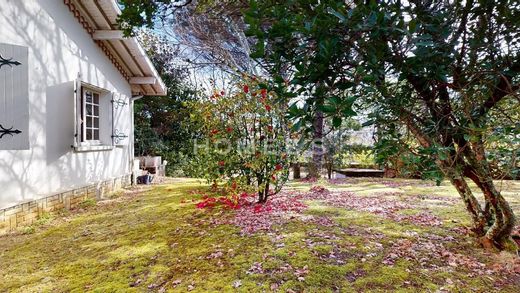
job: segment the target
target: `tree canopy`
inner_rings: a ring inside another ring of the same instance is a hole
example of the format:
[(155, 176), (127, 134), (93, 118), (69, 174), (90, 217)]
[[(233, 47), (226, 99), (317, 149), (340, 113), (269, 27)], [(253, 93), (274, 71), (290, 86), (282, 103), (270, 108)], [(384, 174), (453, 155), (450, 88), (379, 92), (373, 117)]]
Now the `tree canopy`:
[[(294, 95), (306, 96), (305, 102), (308, 109), (333, 113), (337, 120), (354, 115), (350, 106), (354, 105), (371, 111), (372, 123), (377, 123), (380, 140), (379, 148), (388, 150), (393, 141), (407, 148), (413, 156), (407, 157), (429, 165), (430, 175), (443, 176), (451, 181), (462, 197), (475, 223), (475, 231), (486, 245), (502, 247), (511, 232), (515, 220), (512, 210), (493, 184), (489, 154), (486, 150), (497, 132), (515, 133), (509, 149), (518, 149), (519, 124), (496, 120), (492, 112), (505, 102), (517, 111), (520, 70), (520, 4), (515, 1), (412, 1), (408, 2), (394, 1), (311, 1), (305, 0), (283, 1), (274, 0), (260, 1), (252, 0), (245, 17), (249, 25), (248, 34), (257, 39), (255, 55), (270, 63), (273, 75), (283, 67), (294, 70), (294, 77), (287, 81), (281, 77), (273, 79), (287, 84)], [(485, 206), (481, 206), (466, 182), (465, 175), (473, 181), (485, 195)], [(312, 120), (311, 111), (294, 111), (290, 114), (303, 121)], [(409, 132), (411, 140), (398, 139)], [(511, 118), (515, 116), (510, 112), (504, 116)]]

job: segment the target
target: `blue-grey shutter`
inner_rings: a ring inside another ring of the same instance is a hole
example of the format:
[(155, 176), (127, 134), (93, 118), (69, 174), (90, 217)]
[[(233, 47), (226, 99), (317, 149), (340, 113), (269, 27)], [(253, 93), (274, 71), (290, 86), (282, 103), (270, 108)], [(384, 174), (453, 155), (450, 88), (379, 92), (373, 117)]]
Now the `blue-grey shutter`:
[(80, 145), (82, 140), (81, 139), (82, 132), (81, 129), (81, 113), (82, 101), (81, 97), (82, 93), (81, 89), (81, 79), (79, 78), (74, 81), (74, 85), (73, 106), (74, 118), (73, 122), (74, 128), (73, 147), (78, 148)]
[(29, 143), (29, 116), (28, 61), (28, 48), (26, 47), (0, 43), (0, 150), (26, 150), (30, 148)]
[(112, 117), (113, 121), (112, 133), (113, 145), (118, 146), (123, 146), (129, 144), (129, 136), (131, 129), (131, 116), (129, 101), (128, 97), (119, 93), (113, 93), (112, 98)]

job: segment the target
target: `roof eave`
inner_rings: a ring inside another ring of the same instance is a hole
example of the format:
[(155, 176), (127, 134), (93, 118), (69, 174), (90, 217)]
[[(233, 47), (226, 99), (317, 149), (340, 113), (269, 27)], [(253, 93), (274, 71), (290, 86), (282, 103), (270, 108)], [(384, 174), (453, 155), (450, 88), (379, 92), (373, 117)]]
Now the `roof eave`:
[[(117, 34), (117, 16), (121, 14), (121, 11), (115, 0), (92, 0), (88, 1), (72, 0), (63, 0), (69, 9), (91, 37), (93, 40), (102, 50), (131, 86), (133, 95), (165, 96), (167, 93), (167, 89), (160, 75), (136, 38), (122, 38), (93, 39), (96, 32), (102, 31), (107, 32), (113, 36)], [(131, 84), (130, 79), (139, 78), (143, 80), (151, 80), (147, 83)]]

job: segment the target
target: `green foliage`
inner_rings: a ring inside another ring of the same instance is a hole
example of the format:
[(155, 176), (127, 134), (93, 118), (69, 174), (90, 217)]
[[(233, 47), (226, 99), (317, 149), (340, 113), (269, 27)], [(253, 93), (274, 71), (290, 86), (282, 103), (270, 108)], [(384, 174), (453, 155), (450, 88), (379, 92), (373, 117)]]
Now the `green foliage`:
[(178, 97), (175, 92), (169, 92), (169, 95), (165, 97), (146, 97), (135, 102), (135, 134), (136, 138), (135, 145), (135, 152), (137, 156), (162, 156), (164, 160), (168, 161), (167, 171), (170, 176), (173, 172), (178, 172), (185, 173), (188, 162), (193, 155), (193, 146), (192, 139), (199, 137), (197, 127), (191, 123), (189, 116), (192, 110), (189, 102), (177, 100), (180, 99), (192, 99), (190, 97), (182, 96)]
[(90, 208), (94, 206), (96, 206), (97, 202), (95, 199), (90, 199), (90, 198), (88, 199), (83, 200), (85, 201), (80, 202), (78, 206), (82, 209), (86, 209)]
[[(270, 65), (270, 73), (273, 77), (273, 87), (279, 95), (289, 98), (296, 97), (306, 97), (304, 107), (300, 108), (293, 106), (289, 108), (289, 116), (297, 122), (298, 129), (307, 132), (311, 132), (316, 111), (321, 111), (331, 120), (334, 127), (340, 127), (343, 119), (356, 115), (353, 109), (357, 96), (347, 90), (351, 82), (347, 80), (345, 73), (341, 69), (339, 60), (344, 58), (341, 40), (343, 36), (339, 35), (334, 22), (336, 18), (330, 14), (328, 5), (334, 1), (326, 1), (298, 3), (298, 1), (250, 1), (250, 9), (245, 13), (245, 18), (249, 25), (248, 35), (257, 39), (257, 50), (251, 55)], [(287, 72), (286, 68), (291, 68), (291, 73)]]
[[(368, 148), (348, 148), (344, 153), (340, 154), (341, 165), (345, 167), (356, 167), (370, 169), (374, 169), (377, 167), (374, 158), (373, 151)], [(356, 166), (352, 166), (352, 163), (356, 163)]]
[(35, 223), (35, 225), (39, 226), (44, 225), (48, 223), (54, 219), (54, 215), (48, 212), (43, 211), (38, 217)]
[(25, 235), (34, 234), (36, 231), (36, 227), (31, 225), (32, 226), (27, 226), (22, 228), (21, 231), (21, 233)]
[(153, 0), (142, 1), (128, 0), (118, 0), (119, 4), (123, 8), (121, 13), (118, 17), (118, 23), (126, 35), (132, 35), (135, 33), (134, 28), (145, 26), (149, 28), (153, 27), (157, 16), (164, 11), (169, 11), (181, 8), (191, 3), (192, 1)]
[(359, 122), (351, 118), (346, 118), (348, 119), (340, 120), (341, 124), (335, 124), (334, 118), (330, 122), (330, 130), (326, 131), (327, 133), (323, 139), (323, 146), (325, 154), (325, 160), (328, 166), (331, 170), (335, 168), (342, 168), (349, 167), (349, 163), (356, 162), (361, 163), (361, 167), (366, 168), (364, 167), (371, 168), (375, 166), (374, 161), (369, 154), (371, 149), (371, 147), (356, 144), (351, 141), (352, 137), (352, 131), (360, 130), (361, 126)]
[(178, 53), (178, 48), (171, 45), (166, 41), (149, 33), (143, 33), (139, 36), (154, 64), (159, 71), (168, 91), (168, 95), (160, 97), (145, 97), (135, 102), (135, 156), (159, 156), (168, 161), (167, 175), (189, 175), (189, 161), (193, 155), (193, 145), (192, 140), (199, 137), (198, 126), (190, 122), (190, 114), (194, 111), (191, 107), (191, 102), (197, 99), (198, 92), (187, 81), (187, 72), (183, 69), (177, 67), (174, 63)]
[[(281, 88), (285, 82), (292, 85), (284, 89), (303, 98), (306, 105), (303, 111), (290, 108), (289, 114), (298, 120), (301, 116), (311, 118), (315, 109), (334, 115), (333, 125), (340, 125), (341, 118), (356, 115), (352, 108), (355, 102), (359, 108), (372, 110), (371, 121), (379, 126), (378, 161), (396, 154), (403, 145), (407, 150), (401, 158), (415, 164), (420, 162), (427, 176), (441, 174), (432, 162), (437, 158), (444, 160), (458, 150), (452, 144), (467, 140), (501, 140), (509, 153), (518, 148), (511, 145), (511, 137), (492, 135), (497, 129), (487, 112), (502, 98), (514, 104), (509, 93), (517, 91), (520, 70), (518, 21), (519, 7), (512, 1), (504, 1), (494, 6), (494, 1), (460, 3), (433, 2), (428, 4), (408, 4), (392, 1), (375, 4), (375, 2), (346, 4), (342, 1), (288, 1), (270, 0), (266, 1), (251, 1), (245, 20), (250, 24), (249, 34), (269, 50), (257, 50), (256, 55), (270, 65), (274, 74), (282, 68), (292, 68), (296, 71), (290, 80), (273, 80)], [(416, 125), (423, 135), (434, 140), (428, 147), (421, 146), (414, 137), (407, 135), (403, 124)], [(503, 39), (511, 40), (511, 46), (506, 48), (500, 44)], [(450, 132), (454, 141), (446, 142), (445, 132)], [(510, 83), (511, 88), (505, 88), (503, 83)], [(310, 124), (299, 123), (308, 128)]]
[(520, 110), (519, 105), (512, 100), (506, 100), (498, 104), (498, 107), (490, 112), (490, 118), (492, 125), (489, 130), (486, 141), (488, 152), (488, 157), (491, 162), (495, 178), (514, 179), (520, 179)]
[(389, 121), (385, 123), (379, 120), (378, 134), (379, 138), (374, 147), (375, 160), (377, 164), (396, 171), (398, 176), (402, 177), (427, 179), (439, 182), (444, 177), (435, 163), (432, 156), (433, 154), (432, 149), (424, 149), (416, 143), (415, 138), (405, 131), (404, 127), (398, 123)]

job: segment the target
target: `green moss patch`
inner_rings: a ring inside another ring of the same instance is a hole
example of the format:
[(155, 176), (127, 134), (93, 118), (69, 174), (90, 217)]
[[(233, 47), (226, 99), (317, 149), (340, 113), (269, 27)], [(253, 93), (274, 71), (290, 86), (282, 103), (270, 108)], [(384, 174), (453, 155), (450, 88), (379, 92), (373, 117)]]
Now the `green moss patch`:
[[(470, 234), (464, 232), (469, 220), (454, 190), (447, 183), (441, 186), (425, 185), (423, 181), (396, 180), (396, 184), (358, 179), (339, 184), (320, 183), (332, 192), (353, 192), (359, 196), (380, 196), (408, 203), (410, 207), (396, 211), (400, 216), (415, 216), (426, 211), (442, 219), (442, 226), (421, 225), (412, 221), (398, 221), (380, 214), (328, 205), (325, 200), (305, 200), (308, 208), (301, 213), (288, 215), (288, 220), (265, 231), (243, 236), (237, 226), (217, 223), (216, 219), (231, 218), (239, 211), (220, 209), (196, 209), (195, 204), (208, 188), (197, 180), (175, 179), (165, 184), (146, 189), (131, 190), (94, 205), (89, 203), (80, 210), (44, 216), (27, 233), (0, 237), (0, 291), (17, 292), (185, 292), (232, 291), (273, 292), (344, 292), (357, 291), (361, 292), (475, 291), (519, 292), (520, 288), (518, 275), (511, 274), (519, 260), (511, 254), (490, 255), (479, 248)], [(520, 183), (509, 182), (501, 188), (504, 194), (514, 205), (518, 214)], [(287, 189), (305, 192), (314, 184), (298, 182), (289, 184)]]

